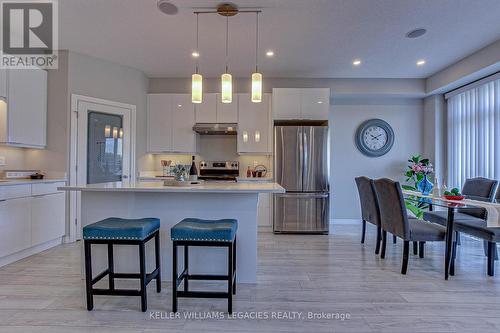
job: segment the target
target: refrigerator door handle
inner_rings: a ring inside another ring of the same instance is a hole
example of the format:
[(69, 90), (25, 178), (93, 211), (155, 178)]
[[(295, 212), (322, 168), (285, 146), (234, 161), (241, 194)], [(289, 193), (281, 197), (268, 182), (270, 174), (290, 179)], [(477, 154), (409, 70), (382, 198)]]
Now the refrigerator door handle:
[(297, 132), (299, 149), (299, 171), (300, 179), (301, 189), (303, 189), (304, 168), (304, 157), (303, 159), (304, 149), (303, 134), (302, 127), (299, 127)]

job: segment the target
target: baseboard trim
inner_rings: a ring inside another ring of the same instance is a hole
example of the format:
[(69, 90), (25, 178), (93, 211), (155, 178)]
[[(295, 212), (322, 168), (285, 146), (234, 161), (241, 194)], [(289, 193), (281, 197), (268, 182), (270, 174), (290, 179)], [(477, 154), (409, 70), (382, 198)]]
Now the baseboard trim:
[(0, 258), (0, 267), (4, 266), (17, 261), (46, 250), (61, 244), (63, 240), (61, 236), (59, 238), (37, 245), (10, 255)]

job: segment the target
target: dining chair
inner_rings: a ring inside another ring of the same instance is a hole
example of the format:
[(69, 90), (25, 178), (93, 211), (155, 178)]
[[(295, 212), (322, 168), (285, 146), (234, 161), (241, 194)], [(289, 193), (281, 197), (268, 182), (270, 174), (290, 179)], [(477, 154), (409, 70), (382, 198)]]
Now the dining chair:
[(382, 234), (381, 258), (385, 258), (385, 252), (387, 236), (387, 231), (403, 239), (403, 256), (401, 274), (406, 274), (407, 270), (409, 253), (409, 242), (445, 241), (446, 230), (443, 226), (417, 219), (408, 217), (401, 187), (399, 182), (384, 178), (380, 179), (374, 180), (374, 185), (377, 199), (379, 204)]
[[(465, 233), (481, 239), (485, 241), (485, 251), (488, 258), (487, 271), (489, 276), (494, 276), (494, 261), (497, 256), (496, 249), (496, 242), (500, 242), (500, 228), (488, 228), (486, 223), (487, 213), (485, 209), (481, 208), (468, 208), (460, 209), (454, 216), (454, 229), (458, 238), (459, 233)], [(480, 177), (467, 179), (462, 190), (462, 194), (468, 198), (474, 200), (493, 202), (497, 196), (500, 196), (498, 189), (498, 181)], [(435, 212), (425, 212), (423, 216), (425, 220), (445, 226), (447, 223), (447, 211), (437, 211)], [(451, 273), (454, 273), (454, 261), (456, 254), (457, 244), (456, 240), (453, 244), (453, 255)]]
[(354, 178), (356, 183), (359, 195), (361, 209), (362, 221), (362, 226), (361, 243), (363, 244), (365, 240), (366, 227), (366, 223), (369, 222), (377, 227), (377, 238), (376, 243), (375, 254), (379, 254), (380, 247), (381, 237), (380, 214), (379, 207), (372, 179), (364, 176)]

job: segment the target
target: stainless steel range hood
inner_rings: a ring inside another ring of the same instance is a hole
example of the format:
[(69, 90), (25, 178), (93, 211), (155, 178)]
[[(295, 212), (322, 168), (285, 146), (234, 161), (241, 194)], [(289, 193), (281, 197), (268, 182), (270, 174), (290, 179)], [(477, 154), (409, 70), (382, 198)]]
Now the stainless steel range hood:
[(237, 123), (196, 123), (193, 127), (193, 131), (194, 131), (202, 135), (237, 135)]

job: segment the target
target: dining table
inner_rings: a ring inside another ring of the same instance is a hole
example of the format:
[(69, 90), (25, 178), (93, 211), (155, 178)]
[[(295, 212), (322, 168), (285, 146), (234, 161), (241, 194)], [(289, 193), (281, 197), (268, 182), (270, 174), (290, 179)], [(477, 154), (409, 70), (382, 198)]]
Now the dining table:
[(442, 196), (433, 195), (431, 194), (427, 195), (420, 192), (408, 190), (402, 190), (404, 199), (405, 201), (426, 206), (431, 211), (436, 207), (447, 210), (447, 218), (445, 244), (445, 279), (448, 280), (449, 276), (454, 274), (454, 256), (452, 252), (454, 248), (453, 244), (456, 240), (454, 230), (454, 217), (456, 212), (471, 209), (481, 208), (487, 210), (487, 216), (486, 223), (488, 228), (500, 227), (500, 203), (495, 200), (493, 202), (485, 201), (475, 198), (465, 198), (462, 200), (449, 200)]

